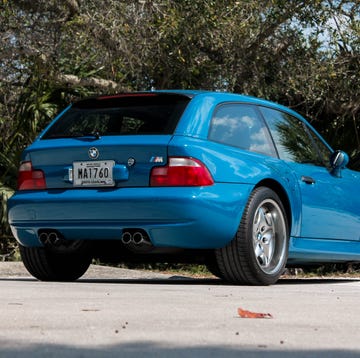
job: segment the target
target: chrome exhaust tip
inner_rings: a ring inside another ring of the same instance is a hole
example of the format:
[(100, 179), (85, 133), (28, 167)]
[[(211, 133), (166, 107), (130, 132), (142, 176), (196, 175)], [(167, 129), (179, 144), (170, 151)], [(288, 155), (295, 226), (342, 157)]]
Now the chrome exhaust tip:
[(133, 236), (132, 235), (129, 231), (124, 231), (126, 232), (123, 232), (121, 239), (122, 243), (126, 245), (130, 244), (133, 240)]
[(57, 233), (55, 232), (50, 232), (48, 235), (48, 242), (51, 242), (49, 243), (55, 246), (58, 246), (61, 242), (61, 241)]
[(134, 244), (138, 245), (144, 242), (145, 242), (145, 241), (144, 237), (142, 233), (137, 231), (137, 232), (134, 233), (132, 239)]
[(152, 246), (152, 244), (148, 235), (145, 230), (141, 229), (133, 228), (126, 228), (128, 229), (124, 229), (121, 238), (122, 243), (126, 245), (137, 246), (149, 245)]
[(50, 247), (57, 247), (67, 243), (65, 242), (67, 242), (57, 230), (51, 229), (40, 229), (38, 233), (38, 237), (40, 242), (44, 245)]
[(40, 243), (46, 244), (48, 241), (48, 233), (44, 232), (41, 232), (39, 235), (39, 240), (42, 242)]

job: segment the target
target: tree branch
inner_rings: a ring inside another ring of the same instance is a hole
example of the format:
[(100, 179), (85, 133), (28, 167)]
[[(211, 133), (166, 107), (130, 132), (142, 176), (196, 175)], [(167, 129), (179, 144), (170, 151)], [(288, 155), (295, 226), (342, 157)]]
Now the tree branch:
[(68, 8), (69, 12), (69, 17), (72, 18), (76, 15), (79, 15), (80, 13), (80, 8), (78, 3), (77, 0), (63, 0), (66, 7)]
[(56, 79), (58, 83), (65, 85), (76, 86), (91, 87), (95, 87), (104, 90), (108, 90), (115, 91), (113, 90), (122, 91), (128, 90), (117, 83), (111, 80), (101, 79), (92, 77), (86, 78), (80, 78), (75, 75), (63, 74), (59, 74)]

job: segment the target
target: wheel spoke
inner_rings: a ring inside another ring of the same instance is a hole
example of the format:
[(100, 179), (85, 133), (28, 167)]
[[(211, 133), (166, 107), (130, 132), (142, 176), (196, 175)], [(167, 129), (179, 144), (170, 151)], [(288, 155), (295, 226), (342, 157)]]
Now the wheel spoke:
[(259, 265), (264, 269), (271, 267), (274, 255), (276, 248), (276, 212), (272, 212), (271, 209), (264, 205), (259, 207), (256, 213), (254, 221), (253, 230), (253, 239), (254, 251), (256, 259)]
[(263, 240), (263, 247), (264, 255), (266, 258), (266, 262), (265, 266), (268, 266), (271, 262), (273, 256), (274, 248), (274, 242), (272, 233), (269, 232), (267, 235), (266, 241)]
[(256, 232), (257, 233), (261, 232), (261, 230), (262, 228), (267, 226), (266, 214), (263, 208), (261, 206), (258, 210), (256, 215), (254, 228)]
[(261, 256), (262, 254), (263, 256), (263, 249), (260, 243), (256, 245), (255, 250), (255, 255), (257, 258)]
[(269, 210), (267, 213), (266, 211), (265, 217), (265, 219), (264, 217), (266, 223), (268, 227), (273, 227), (274, 223), (273, 225), (273, 219), (272, 214)]

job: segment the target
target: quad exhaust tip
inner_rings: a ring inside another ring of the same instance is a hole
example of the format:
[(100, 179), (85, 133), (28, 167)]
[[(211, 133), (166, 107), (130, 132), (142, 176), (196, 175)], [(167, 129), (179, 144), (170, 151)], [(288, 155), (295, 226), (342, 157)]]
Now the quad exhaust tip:
[(145, 244), (146, 245), (152, 245), (148, 235), (143, 229), (124, 229), (122, 235), (121, 240), (123, 244), (128, 245), (132, 244), (137, 246)]
[[(121, 240), (124, 245), (128, 245), (137, 247), (144, 246), (153, 246), (148, 235), (145, 230), (141, 229), (124, 229), (121, 238)], [(56, 230), (52, 229), (41, 229), (38, 233), (38, 237), (42, 244), (49, 247), (58, 247), (62, 245), (66, 245), (67, 241), (63, 237), (61, 233)]]
[(50, 229), (49, 230), (45, 229), (47, 230), (43, 230), (39, 231), (38, 237), (42, 244), (46, 246), (58, 247), (59, 246), (63, 245), (66, 241), (58, 231)]

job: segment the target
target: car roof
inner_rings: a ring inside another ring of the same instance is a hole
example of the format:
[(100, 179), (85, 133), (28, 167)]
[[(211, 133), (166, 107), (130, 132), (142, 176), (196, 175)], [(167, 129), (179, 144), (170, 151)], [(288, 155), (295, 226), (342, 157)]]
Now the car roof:
[(191, 99), (196, 98), (201, 99), (201, 97), (211, 99), (215, 102), (219, 103), (226, 102), (240, 102), (260, 105), (284, 111), (297, 117), (303, 119), (305, 119), (298, 113), (285, 106), (279, 104), (268, 100), (243, 94), (239, 94), (219, 91), (202, 90), (180, 89), (173, 89), (169, 90), (164, 90), (138, 91), (130, 92), (126, 92), (115, 94), (103, 95), (95, 96), (75, 102), (78, 106), (82, 103), (88, 103), (94, 100), (101, 100), (112, 99), (129, 96), (137, 96), (153, 94), (163, 94), (185, 96)]
[(228, 92), (219, 91), (197, 90), (178, 90), (159, 90), (151, 91), (151, 93), (163, 93), (183, 95), (193, 98), (196, 97), (206, 97), (214, 99), (217, 103), (226, 102), (240, 102), (261, 105), (266, 107), (270, 107), (276, 109), (287, 112), (300, 118), (304, 119), (300, 114), (285, 106), (272, 101), (248, 95)]

